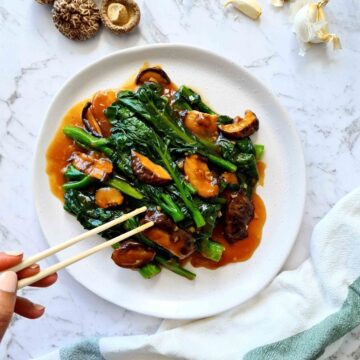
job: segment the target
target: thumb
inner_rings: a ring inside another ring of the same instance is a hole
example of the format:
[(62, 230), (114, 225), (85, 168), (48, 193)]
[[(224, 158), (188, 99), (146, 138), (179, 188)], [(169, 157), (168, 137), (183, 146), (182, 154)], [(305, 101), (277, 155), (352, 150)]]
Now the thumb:
[(16, 297), (17, 281), (17, 277), (16, 273), (9, 271), (5, 271), (0, 276), (0, 342), (3, 337), (12, 317), (15, 305)]

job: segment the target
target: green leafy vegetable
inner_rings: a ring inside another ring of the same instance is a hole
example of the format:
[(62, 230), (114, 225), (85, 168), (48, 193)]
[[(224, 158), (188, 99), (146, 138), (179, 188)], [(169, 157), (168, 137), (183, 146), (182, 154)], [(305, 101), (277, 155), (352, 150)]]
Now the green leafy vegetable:
[[(133, 173), (131, 166), (130, 154), (132, 145), (127, 143), (126, 137), (122, 131), (114, 127), (114, 133), (111, 139), (113, 145), (116, 150), (116, 152), (113, 159), (121, 173), (143, 194), (151, 201), (158, 206), (176, 222), (182, 221), (184, 219), (184, 215), (180, 208), (176, 205), (175, 200), (178, 195), (171, 187), (165, 187), (161, 189), (158, 187), (143, 183), (137, 180)], [(117, 119), (113, 121), (117, 124)], [(166, 191), (162, 190), (166, 188)]]
[(125, 147), (134, 148), (138, 151), (151, 159), (155, 153), (156, 154), (158, 162), (167, 170), (173, 180), (181, 198), (187, 208), (190, 212), (194, 220), (197, 227), (202, 227), (205, 223), (205, 222), (200, 212), (194, 204), (190, 193), (178, 169), (176, 164), (172, 159), (168, 149), (168, 144), (164, 142), (154, 130), (149, 127), (143, 122), (135, 117), (131, 117), (118, 122), (116, 129), (113, 134), (113, 138), (115, 138), (115, 142), (121, 150)]
[[(228, 161), (218, 156), (218, 150), (216, 144), (208, 141), (199, 139), (188, 133), (184, 128), (181, 122), (173, 116), (169, 101), (166, 97), (161, 96), (162, 90), (161, 85), (152, 83), (143, 85), (135, 92), (119, 92), (118, 97), (119, 103), (125, 106), (135, 114), (146, 121), (170, 143), (171, 142), (172, 146), (182, 147), (185, 151), (196, 152), (210, 159), (210, 161), (218, 166), (230, 171), (235, 171), (237, 166)], [(109, 112), (109, 116), (113, 114), (114, 108)]]
[(179, 263), (174, 259), (167, 260), (162, 257), (158, 255), (155, 256), (155, 261), (162, 265), (164, 267), (173, 272), (190, 280), (191, 280), (195, 279), (196, 275), (192, 272), (186, 269), (179, 265)]
[(109, 142), (106, 138), (98, 138), (88, 133), (84, 130), (75, 126), (68, 125), (63, 128), (64, 134), (69, 137), (73, 139), (78, 143), (83, 146), (92, 148), (100, 151), (109, 156), (111, 156), (113, 151), (107, 146)]
[(82, 189), (87, 187), (92, 183), (94, 179), (91, 176), (87, 175), (80, 180), (67, 182), (63, 185), (63, 189), (65, 190), (74, 189)]
[(108, 181), (108, 185), (115, 188), (116, 189), (129, 196), (138, 200), (144, 199), (144, 195), (139, 192), (135, 188), (125, 181), (121, 179), (117, 178), (113, 178)]
[(150, 279), (154, 277), (160, 273), (161, 272), (161, 268), (157, 265), (153, 263), (149, 263), (139, 269), (139, 272), (143, 278), (148, 279)]
[(71, 164), (69, 164), (66, 169), (64, 173), (64, 177), (69, 180), (75, 181), (76, 180), (80, 180), (84, 178), (87, 175), (77, 169)]
[(255, 154), (256, 160), (261, 160), (263, 157), (265, 149), (264, 145), (259, 144), (255, 144), (254, 146), (255, 150)]
[(203, 214), (206, 220), (206, 224), (202, 232), (196, 235), (198, 249), (204, 257), (208, 258), (213, 261), (218, 262), (221, 258), (222, 254), (225, 249), (223, 245), (213, 241), (211, 239), (221, 207), (221, 204), (216, 204), (202, 203), (201, 208)]
[[(78, 221), (82, 224), (85, 229), (91, 229), (102, 225), (123, 215), (123, 211), (117, 210), (110, 210), (98, 208), (95, 203), (94, 195), (88, 192), (74, 189), (70, 189), (65, 192), (64, 199), (64, 209), (76, 216)], [(101, 233), (102, 236), (108, 239), (112, 238), (122, 233), (121, 226), (117, 225)]]
[(204, 239), (200, 241), (199, 246), (199, 250), (203, 256), (213, 261), (217, 262), (221, 259), (223, 252), (225, 249), (223, 245), (219, 243), (212, 241), (208, 239)]
[(197, 110), (205, 113), (212, 114), (216, 114), (210, 107), (203, 102), (200, 95), (191, 89), (186, 86), (182, 85), (179, 89), (177, 93), (178, 99), (180, 98), (185, 101), (190, 105), (191, 109)]

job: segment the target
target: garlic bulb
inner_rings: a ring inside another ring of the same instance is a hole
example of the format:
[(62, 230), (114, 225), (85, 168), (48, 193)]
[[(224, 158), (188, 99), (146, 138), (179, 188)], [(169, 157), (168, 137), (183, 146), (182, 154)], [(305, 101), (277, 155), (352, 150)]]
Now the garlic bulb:
[(322, 0), (316, 3), (308, 3), (301, 0), (294, 4), (293, 9), (295, 11), (293, 28), (301, 47), (300, 55), (304, 55), (308, 43), (323, 43), (325, 42), (332, 43), (334, 49), (340, 49), (341, 47), (340, 39), (335, 35), (329, 33), (329, 28), (323, 7), (327, 4), (328, 0)]
[(261, 15), (262, 11), (260, 6), (257, 0), (228, 0), (224, 5), (225, 7), (230, 4), (233, 4), (236, 8), (247, 16), (254, 20), (255, 20)]

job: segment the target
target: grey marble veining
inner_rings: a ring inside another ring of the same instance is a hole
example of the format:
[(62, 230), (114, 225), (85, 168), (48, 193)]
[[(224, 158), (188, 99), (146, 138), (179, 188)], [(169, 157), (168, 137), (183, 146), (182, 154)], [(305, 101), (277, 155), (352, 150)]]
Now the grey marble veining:
[[(28, 254), (35, 253), (46, 246), (34, 212), (31, 187), (32, 163), (36, 140), (46, 110), (51, 100), (64, 81), (90, 62), (113, 51), (146, 43), (177, 42), (198, 45), (216, 51), (241, 64), (268, 86), (276, 95), (291, 115), (301, 135), (306, 160), (308, 184), (306, 210), (297, 242), (285, 268), (294, 268), (308, 255), (308, 243), (313, 227), (336, 201), (360, 183), (360, 40), (360, 5), (357, 0), (331, 1), (327, 7), (333, 31), (341, 36), (344, 50), (334, 53), (328, 52), (324, 46), (315, 47), (304, 57), (298, 56), (298, 45), (291, 31), (288, 6), (280, 10), (271, 7), (270, 0), (262, 0), (263, 14), (259, 22), (253, 22), (230, 7), (225, 10), (219, 0), (163, 0), (139, 1), (142, 12), (141, 25), (136, 31), (126, 36), (118, 37), (104, 30), (93, 39), (83, 43), (73, 42), (60, 35), (52, 24), (50, 7), (42, 6), (31, 0), (3, 0), (0, 4), (0, 178), (0, 249), (22, 249)], [(87, 336), (151, 333), (157, 329), (161, 320), (126, 311), (99, 298), (75, 282), (67, 273), (63, 271), (57, 285), (45, 291), (25, 288), (24, 293), (34, 301), (44, 303), (49, 310), (41, 320), (29, 321), (15, 317), (0, 352), (8, 359), (20, 360), (39, 355), (52, 349)], [(360, 328), (347, 335), (341, 348), (331, 359), (360, 359)]]

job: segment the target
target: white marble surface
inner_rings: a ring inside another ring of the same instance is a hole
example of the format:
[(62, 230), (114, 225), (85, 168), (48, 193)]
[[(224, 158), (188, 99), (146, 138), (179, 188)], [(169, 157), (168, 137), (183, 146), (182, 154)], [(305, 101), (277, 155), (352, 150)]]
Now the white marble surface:
[[(237, 61), (272, 89), (292, 116), (299, 130), (304, 147), (308, 182), (306, 210), (297, 243), (286, 267), (293, 268), (307, 256), (308, 240), (313, 227), (335, 202), (360, 183), (360, 4), (357, 0), (331, 1), (328, 7), (332, 30), (341, 36), (344, 50), (336, 53), (329, 52), (322, 46), (313, 49), (304, 58), (299, 56), (297, 43), (291, 31), (287, 7), (281, 10), (272, 8), (269, 0), (260, 0), (263, 6), (263, 16), (259, 22), (253, 22), (232, 9), (224, 10), (219, 0), (139, 0), (142, 12), (140, 28), (130, 35), (118, 37), (104, 30), (93, 39), (83, 43), (73, 42), (60, 35), (52, 24), (49, 7), (40, 5), (31, 0), (1, 0), (0, 5), (0, 186), (0, 248), (7, 250), (23, 249), (27, 254), (37, 252), (46, 246), (35, 215), (31, 187), (32, 159), (38, 134), (44, 114), (52, 98), (64, 81), (90, 62), (113, 51), (146, 43), (169, 42), (181, 42), (209, 48)], [(43, 319), (32, 321), (15, 318), (3, 344), (7, 359), (21, 360), (42, 354), (54, 348), (84, 337), (104, 335), (152, 333), (157, 329), (160, 320), (129, 312), (110, 304), (94, 295), (73, 280), (66, 272), (62, 272), (57, 285), (45, 291), (30, 289), (23, 291), (34, 301), (44, 303), (48, 309)], [(360, 329), (355, 329), (333, 359), (360, 359)]]

